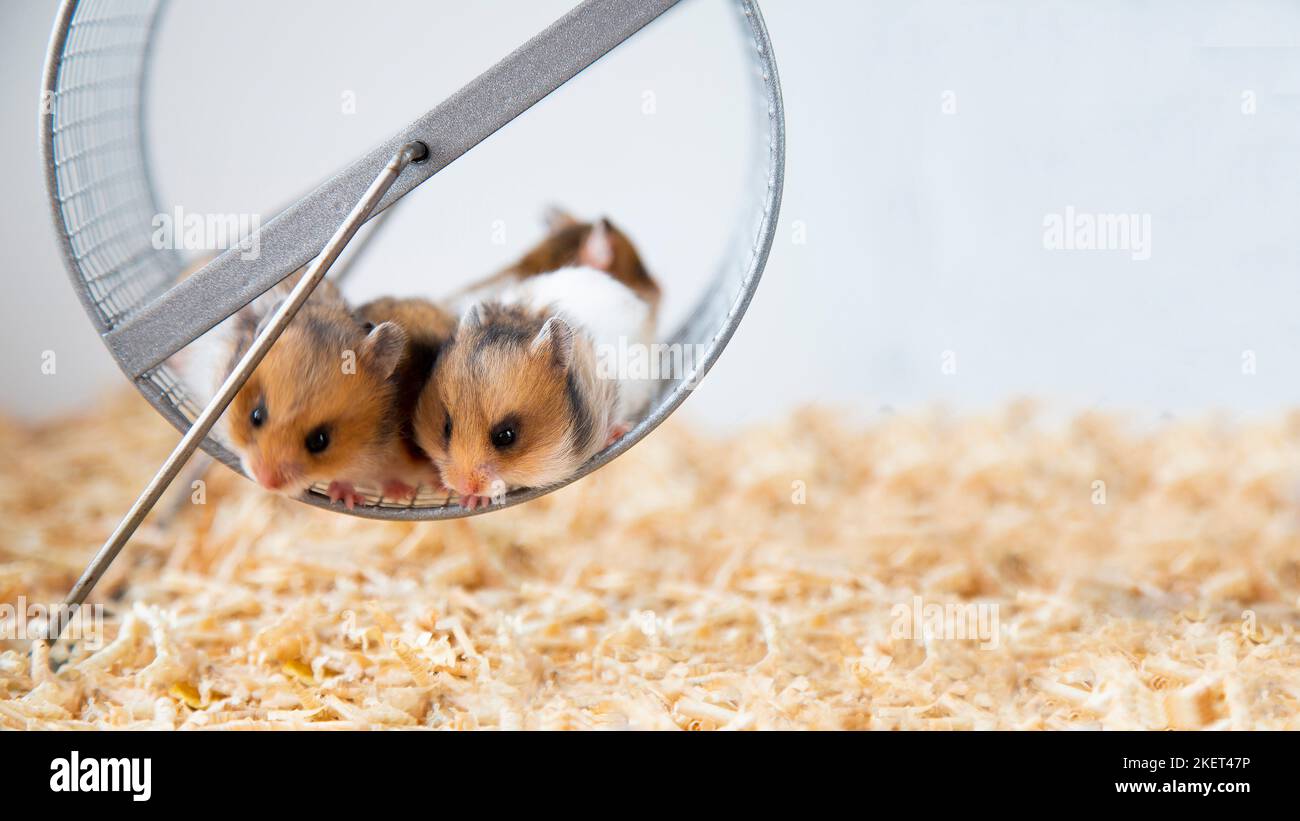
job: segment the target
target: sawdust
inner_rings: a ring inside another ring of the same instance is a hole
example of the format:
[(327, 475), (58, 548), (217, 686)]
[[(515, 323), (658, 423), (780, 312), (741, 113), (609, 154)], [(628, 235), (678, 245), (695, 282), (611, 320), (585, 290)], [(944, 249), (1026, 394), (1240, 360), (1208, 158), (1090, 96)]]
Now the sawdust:
[[(338, 515), (272, 497), (221, 467), (212, 468), (201, 491), (186, 487), (175, 519), (146, 523), (97, 593), (104, 606), (103, 642), (78, 641), (55, 673), (21, 636), (0, 641), (0, 727), (245, 728), (1296, 728), (1300, 689), (1300, 526), (1296, 466), (1300, 464), (1300, 414), (1265, 422), (1171, 421), (1149, 430), (1095, 413), (1049, 427), (1022, 403), (990, 416), (898, 415), (855, 426), (826, 411), (804, 411), (778, 424), (714, 439), (675, 419), (615, 463), (573, 486), (518, 508), (450, 523), (380, 523)], [(178, 437), (137, 396), (108, 398), (92, 415), (30, 427), (0, 421), (0, 603), (56, 603)]]

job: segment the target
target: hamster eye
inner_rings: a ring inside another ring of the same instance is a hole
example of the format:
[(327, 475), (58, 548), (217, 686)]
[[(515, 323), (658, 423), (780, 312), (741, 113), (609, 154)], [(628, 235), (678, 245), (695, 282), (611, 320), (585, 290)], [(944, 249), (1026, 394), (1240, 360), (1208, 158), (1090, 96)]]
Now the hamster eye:
[(444, 439), (448, 442), (450, 442), (452, 431), (452, 420), (449, 414), (446, 417), (443, 432)]
[(494, 427), (490, 435), (491, 443), (498, 449), (503, 449), (513, 444), (517, 438), (517, 433), (514, 424), (510, 422), (503, 422)]
[(259, 428), (266, 422), (267, 412), (265, 406), (259, 403), (253, 410), (250, 415), (250, 422), (254, 428)]
[(310, 453), (314, 454), (318, 454), (324, 451), (329, 446), (330, 442), (329, 434), (324, 427), (319, 427), (307, 435), (305, 442), (305, 446)]

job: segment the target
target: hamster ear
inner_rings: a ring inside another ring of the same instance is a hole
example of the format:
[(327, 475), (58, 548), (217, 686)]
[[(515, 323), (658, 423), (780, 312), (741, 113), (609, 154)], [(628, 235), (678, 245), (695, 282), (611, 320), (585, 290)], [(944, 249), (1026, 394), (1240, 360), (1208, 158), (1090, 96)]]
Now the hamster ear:
[(594, 223), (578, 252), (578, 260), (579, 264), (606, 271), (612, 267), (614, 259), (614, 249), (611, 234), (611, 226), (604, 217)]
[(240, 328), (251, 328), (253, 336), (259, 335), (269, 324), (274, 315), (285, 302), (285, 298), (279, 298), (274, 300), (264, 309), (253, 307), (252, 303), (244, 307), (237, 315), (241, 317)]
[(561, 230), (577, 224), (577, 219), (556, 204), (550, 204), (545, 209), (543, 215), (544, 226), (548, 231), (553, 232)]
[(407, 338), (405, 331), (393, 322), (383, 322), (373, 328), (363, 341), (358, 352), (358, 358), (364, 367), (372, 370), (383, 379), (387, 379), (400, 363), (406, 346)]
[(555, 365), (565, 369), (571, 361), (574, 341), (572, 328), (557, 316), (553, 315), (546, 320), (530, 344), (530, 353), (549, 356)]
[(484, 307), (482, 302), (475, 302), (468, 307), (462, 314), (458, 324), (457, 334), (463, 331), (467, 331), (482, 326), (485, 321)]

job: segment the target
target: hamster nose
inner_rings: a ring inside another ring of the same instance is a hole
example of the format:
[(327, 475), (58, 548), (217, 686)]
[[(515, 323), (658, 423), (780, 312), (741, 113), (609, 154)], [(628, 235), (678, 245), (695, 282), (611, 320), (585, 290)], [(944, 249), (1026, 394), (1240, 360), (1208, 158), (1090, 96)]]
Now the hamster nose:
[(497, 478), (495, 471), (489, 465), (481, 465), (467, 473), (466, 480), (466, 491), (472, 495), (484, 495), (490, 492), (493, 484)]
[(259, 463), (253, 467), (254, 478), (263, 486), (272, 490), (279, 490), (287, 484), (288, 478), (283, 466), (277, 465), (271, 468)]

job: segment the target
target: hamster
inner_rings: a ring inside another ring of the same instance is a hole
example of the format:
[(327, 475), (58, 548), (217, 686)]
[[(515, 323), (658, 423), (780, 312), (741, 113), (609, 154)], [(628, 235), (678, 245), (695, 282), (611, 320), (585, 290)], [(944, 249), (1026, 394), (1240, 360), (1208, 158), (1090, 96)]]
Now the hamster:
[(604, 217), (590, 223), (581, 222), (568, 213), (556, 207), (550, 207), (544, 217), (548, 232), (547, 236), (510, 267), (449, 297), (447, 301), (459, 313), (475, 303), (498, 295), (506, 289), (534, 276), (550, 273), (566, 267), (588, 267), (603, 271), (638, 295), (656, 314), (660, 300), (660, 289), (645, 267), (636, 248), (626, 234)]
[[(399, 477), (390, 476), (394, 457), (401, 455), (400, 422), (395, 412), (399, 399), (398, 370), (406, 354), (408, 335), (397, 323), (387, 320), (369, 327), (354, 316), (331, 282), (322, 282), (238, 393), (223, 418), (227, 434), (247, 473), (266, 489), (288, 495), (300, 495), (315, 483), (326, 483), (331, 501), (343, 501), (349, 509), (365, 499), (357, 490), (358, 484), (383, 487)], [(236, 344), (230, 364), (239, 361), (260, 327), (257, 315), (247, 309), (237, 315)]]
[[(628, 431), (649, 392), (623, 379), (603, 376), (597, 364), (600, 349), (621, 343), (649, 344), (660, 292), (629, 242), (624, 245), (607, 220), (589, 225), (564, 224), (514, 266), (493, 278), (496, 282), (479, 292), (495, 293), (468, 306), (417, 403), (414, 421), (416, 441), (433, 456), (445, 484), (458, 494), (464, 507), (475, 510), (515, 487), (543, 487), (560, 482)], [(544, 272), (539, 268), (570, 257), (576, 264)], [(582, 264), (585, 259), (607, 267)], [(610, 270), (619, 261), (629, 264)]]

